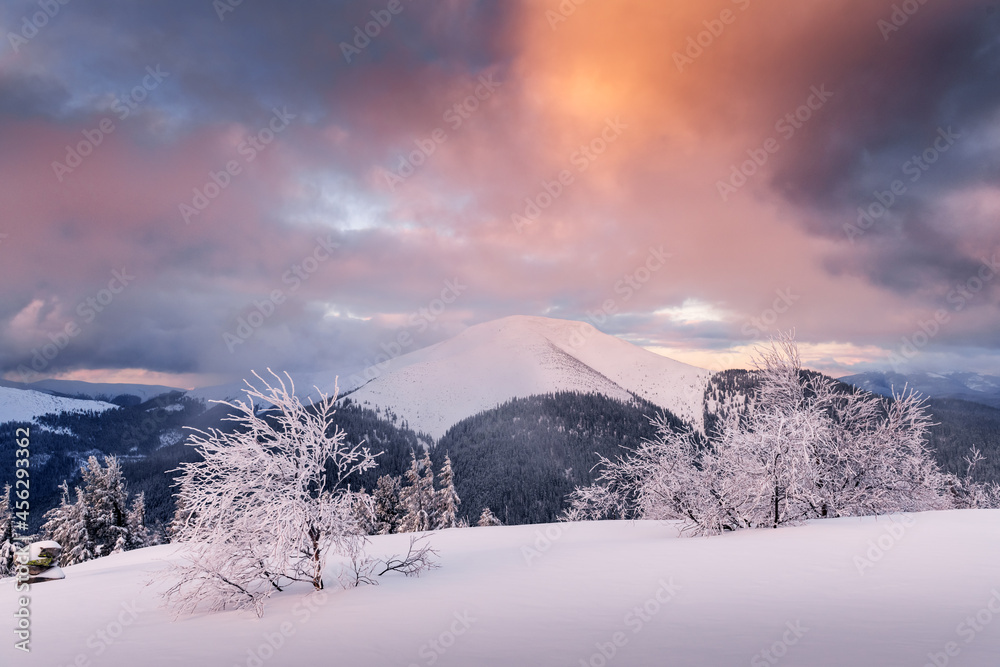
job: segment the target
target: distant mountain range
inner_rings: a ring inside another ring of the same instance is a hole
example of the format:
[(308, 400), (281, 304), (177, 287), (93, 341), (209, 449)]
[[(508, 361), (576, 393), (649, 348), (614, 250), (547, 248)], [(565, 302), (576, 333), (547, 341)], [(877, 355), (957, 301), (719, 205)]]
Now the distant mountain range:
[[(580, 322), (528, 316), (513, 316), (472, 326), (449, 340), (390, 359), (366, 372), (339, 373), (319, 372), (292, 374), (300, 396), (315, 397), (317, 388), (331, 395), (339, 383), (339, 392), (360, 405), (395, 413), (413, 429), (439, 440), (450, 427), (464, 419), (514, 399), (568, 391), (599, 394), (623, 402), (637, 396), (702, 429), (703, 404), (712, 373), (651, 352)], [(160, 385), (97, 383), (63, 380), (44, 380), (28, 384), (0, 380), (0, 388), (23, 390), (58, 397), (97, 402), (93, 405), (60, 403), (28, 393), (18, 400), (13, 392), (0, 395), (0, 422), (29, 419), (45, 410), (103, 410), (106, 404), (138, 404), (173, 391), (201, 401), (242, 399), (245, 382), (186, 390)], [(955, 398), (1000, 408), (1000, 377), (971, 373), (917, 373), (869, 372), (839, 378), (843, 382), (888, 397), (906, 387), (930, 398)]]
[[(438, 469), (445, 454), (451, 455), (466, 518), (474, 520), (486, 505), (507, 523), (551, 521), (563, 510), (565, 495), (573, 486), (592, 482), (598, 454), (613, 457), (653, 434), (647, 419), (663, 410), (676, 428), (695, 428), (711, 437), (727, 414), (743, 408), (756, 390), (756, 375), (739, 369), (713, 373), (653, 353), (580, 322), (533, 317), (510, 317), (470, 327), (455, 337), (387, 361), (365, 373), (341, 375), (341, 396), (336, 419), (353, 443), (365, 441), (381, 453), (378, 468), (353, 481), (356, 487), (372, 488), (379, 474), (399, 475), (407, 468), (411, 451), (429, 447)], [(190, 428), (231, 428), (225, 407), (207, 401), (242, 397), (243, 382), (186, 391), (164, 386), (48, 380), (28, 385), (0, 381), (0, 440), (12, 441), (17, 427), (32, 424), (33, 523), (59, 499), (58, 483), (67, 478), (72, 484), (86, 456), (114, 454), (122, 458), (132, 492), (145, 492), (149, 519), (156, 524), (168, 521), (173, 510), (170, 469), (198, 454), (183, 444)], [(963, 458), (974, 445), (988, 457), (977, 473), (984, 479), (1000, 479), (1000, 378), (969, 373), (933, 374), (865, 373), (840, 380), (886, 396), (907, 386), (929, 397), (934, 426), (929, 440), (941, 465), (951, 472), (964, 472)], [(315, 395), (315, 387), (332, 394), (337, 375), (331, 372), (292, 374), (300, 397)], [(10, 480), (14, 469), (13, 450), (0, 448), (0, 485)]]
[(928, 398), (955, 398), (990, 406), (1000, 409), (1000, 377), (973, 373), (955, 372), (941, 374), (924, 372), (903, 374), (892, 372), (868, 372), (839, 378), (843, 382), (879, 394), (887, 396), (907, 390), (913, 390)]

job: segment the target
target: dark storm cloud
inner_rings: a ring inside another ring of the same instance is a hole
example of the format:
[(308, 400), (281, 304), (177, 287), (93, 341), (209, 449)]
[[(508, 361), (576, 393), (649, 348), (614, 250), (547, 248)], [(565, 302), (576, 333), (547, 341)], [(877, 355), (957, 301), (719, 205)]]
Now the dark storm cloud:
[[(145, 66), (158, 64), (170, 73), (178, 106), (188, 124), (253, 119), (255, 114), (276, 104), (292, 104), (315, 117), (361, 117), (359, 100), (384, 94), (376, 84), (423, 79), (429, 67), (451, 72), (485, 66), (496, 58), (498, 35), (502, 33), (504, 14), (501, 3), (464, 1), (424, 4), (400, 0), (402, 10), (348, 64), (339, 44), (353, 42), (355, 29), (373, 20), (372, 10), (385, 17), (386, 2), (381, 0), (329, 2), (310, 0), (295, 2), (244, 2), (223, 13), (221, 21), (214, 3), (203, 0), (178, 0), (174, 2), (131, 3), (118, 0), (97, 0), (65, 6), (13, 59), (43, 63), (50, 72), (74, 83), (78, 90), (130, 88)], [(5, 12), (9, 25), (38, 9), (33, 2), (10, 5)]]
[[(926, 4), (908, 23), (863, 48), (863, 57), (838, 57), (846, 66), (823, 62), (830, 72), (837, 72), (830, 84), (838, 100), (812, 121), (778, 161), (773, 180), (775, 190), (807, 210), (802, 220), (807, 230), (851, 245), (828, 260), (831, 270), (865, 276), (875, 284), (907, 295), (922, 292), (932, 302), (957, 283), (975, 275), (983, 254), (1000, 248), (1000, 221), (984, 218), (977, 221), (961, 220), (936, 200), (998, 182), (1000, 154), (996, 123), (1000, 107), (1000, 14), (991, 3)], [(973, 242), (961, 234), (961, 226), (971, 223), (994, 230)], [(865, 219), (858, 208), (878, 214), (885, 203), (889, 212)], [(901, 193), (891, 193), (892, 183), (902, 184)]]

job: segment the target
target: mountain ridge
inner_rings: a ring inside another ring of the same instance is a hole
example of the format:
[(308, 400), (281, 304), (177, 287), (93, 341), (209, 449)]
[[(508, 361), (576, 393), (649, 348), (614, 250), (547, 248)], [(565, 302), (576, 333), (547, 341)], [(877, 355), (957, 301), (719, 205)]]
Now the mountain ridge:
[(439, 440), (449, 427), (470, 416), (513, 399), (562, 391), (597, 393), (626, 402), (634, 394), (672, 412), (700, 429), (702, 396), (711, 372), (664, 357), (602, 332), (585, 322), (526, 316), (513, 316), (474, 325), (449, 339), (385, 362), (376, 376), (350, 394), (351, 399), (364, 405), (391, 408), (413, 427)]

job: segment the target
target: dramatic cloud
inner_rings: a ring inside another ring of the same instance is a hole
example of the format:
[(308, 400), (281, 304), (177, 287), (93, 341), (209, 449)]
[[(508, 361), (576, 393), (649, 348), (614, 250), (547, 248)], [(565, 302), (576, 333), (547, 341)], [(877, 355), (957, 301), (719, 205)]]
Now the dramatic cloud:
[(517, 313), (581, 319), (653, 349), (709, 368), (745, 364), (748, 349), (777, 329), (795, 328), (811, 366), (836, 373), (900, 363), (940, 370), (999, 370), (1000, 230), (1000, 15), (993, 2), (852, 0), (782, 6), (752, 0), (587, 2), (523, 1), (216, 3), (192, 0), (143, 3), (95, 0), (64, 5), (42, 22), (35, 2), (10, 2), (0, 9), (0, 196), (6, 213), (0, 231), (0, 370), (7, 379), (55, 375), (88, 379), (142, 377), (188, 385), (245, 375), (249, 368), (356, 369), (384, 350), (403, 326), (413, 333), (412, 350), (486, 319)]

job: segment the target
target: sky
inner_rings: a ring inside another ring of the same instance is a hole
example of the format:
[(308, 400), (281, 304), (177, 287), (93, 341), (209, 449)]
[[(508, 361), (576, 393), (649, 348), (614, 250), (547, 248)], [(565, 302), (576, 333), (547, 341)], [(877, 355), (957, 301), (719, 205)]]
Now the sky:
[(837, 376), (870, 370), (1000, 372), (1000, 4), (991, 0), (843, 0), (767, 3), (760, 0), (500, 0), (246, 1), (7, 0), (0, 10), (0, 375), (14, 381), (60, 378), (196, 386), (232, 381), (264, 367), (293, 372), (356, 368), (445, 339), (476, 323), (515, 314), (581, 320), (661, 354), (713, 370), (747, 365), (748, 352), (778, 331), (794, 330), (806, 365)]

